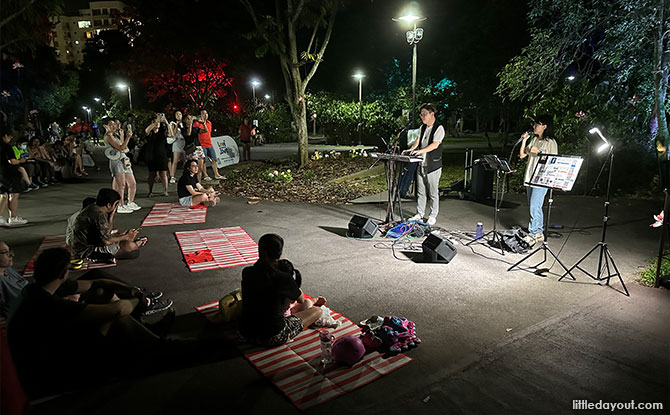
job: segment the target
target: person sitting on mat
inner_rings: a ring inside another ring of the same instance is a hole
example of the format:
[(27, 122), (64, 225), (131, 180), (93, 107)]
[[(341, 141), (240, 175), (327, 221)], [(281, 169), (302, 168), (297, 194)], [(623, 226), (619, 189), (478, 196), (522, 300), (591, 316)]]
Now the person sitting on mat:
[[(322, 316), (321, 305), (325, 304), (325, 298), (319, 296), (313, 303), (307, 299), (296, 283), (291, 273), (281, 271), (280, 258), (282, 254), (284, 242), (280, 236), (275, 234), (265, 234), (259, 240), (258, 244), (259, 260), (253, 265), (244, 269), (242, 275), (242, 289), (243, 307), (239, 330), (241, 335), (250, 342), (265, 347), (273, 347), (283, 344), (297, 336), (305, 327), (309, 327)], [(300, 307), (294, 307), (291, 315), (285, 316), (286, 298), (297, 302)]]
[(180, 205), (189, 207), (201, 204), (207, 206), (215, 206), (220, 200), (215, 191), (212, 187), (205, 188), (198, 182), (198, 174), (199, 168), (197, 160), (187, 160), (185, 163), (183, 173), (178, 182), (177, 187), (177, 191)]
[(99, 189), (95, 202), (81, 209), (76, 216), (72, 217), (68, 221), (66, 233), (66, 242), (76, 257), (84, 259), (103, 260), (136, 258), (139, 254), (139, 248), (147, 243), (147, 237), (137, 238), (138, 230), (133, 229), (112, 236), (110, 222), (120, 202), (120, 196), (117, 191), (107, 188)]
[[(136, 356), (154, 354), (165, 342), (141, 324), (133, 315), (146, 315), (168, 309), (172, 304), (171, 300), (159, 299), (154, 292), (154, 300), (137, 289), (121, 282), (106, 279), (90, 280), (68, 280), (71, 253), (65, 248), (51, 248), (45, 250), (36, 258), (34, 269), (34, 282), (25, 287), (10, 310), (7, 333), (10, 350), (16, 366), (18, 378), (29, 397), (33, 399), (47, 394), (58, 393), (75, 386), (88, 386), (92, 382), (118, 372), (119, 365), (129, 364)], [(82, 300), (78, 302), (68, 300), (62, 297), (80, 292)]]

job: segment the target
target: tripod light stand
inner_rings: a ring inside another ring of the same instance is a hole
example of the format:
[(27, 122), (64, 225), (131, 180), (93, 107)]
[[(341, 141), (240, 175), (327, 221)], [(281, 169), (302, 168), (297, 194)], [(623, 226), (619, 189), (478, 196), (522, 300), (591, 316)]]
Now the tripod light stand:
[[(626, 296), (630, 296), (624, 282), (606, 242), (606, 234), (609, 217), (610, 196), (613, 161), (613, 146), (602, 134), (598, 128), (593, 128), (588, 132), (591, 134), (597, 134), (603, 142), (596, 151), (600, 153), (609, 149), (608, 155), (609, 159), (609, 168), (606, 200), (604, 203), (604, 210), (602, 232), (601, 240), (559, 278), (559, 282), (568, 274), (574, 281), (571, 271), (576, 268), (584, 273), (591, 278), (597, 281), (606, 281), (606, 285), (609, 285), (610, 278), (617, 276), (622, 285)], [(589, 256), (598, 251), (598, 267), (595, 275), (582, 268), (581, 265)]]

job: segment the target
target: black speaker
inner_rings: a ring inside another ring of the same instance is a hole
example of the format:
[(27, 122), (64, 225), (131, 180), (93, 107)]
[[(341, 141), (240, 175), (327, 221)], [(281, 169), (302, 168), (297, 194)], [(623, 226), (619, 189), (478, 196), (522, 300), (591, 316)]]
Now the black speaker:
[(425, 262), (449, 263), (455, 256), (457, 252), (456, 248), (449, 240), (441, 238), (440, 236), (431, 233), (424, 241), (422, 244), (422, 248)]
[(348, 235), (353, 237), (360, 238), (372, 238), (376, 233), (378, 229), (378, 225), (370, 219), (362, 216), (354, 215), (351, 219), (348, 226)]
[(492, 198), (493, 186), (494, 171), (489, 169), (485, 163), (481, 161), (475, 161), (475, 162), (472, 168), (471, 189), (471, 195), (472, 199), (478, 202), (483, 202)]

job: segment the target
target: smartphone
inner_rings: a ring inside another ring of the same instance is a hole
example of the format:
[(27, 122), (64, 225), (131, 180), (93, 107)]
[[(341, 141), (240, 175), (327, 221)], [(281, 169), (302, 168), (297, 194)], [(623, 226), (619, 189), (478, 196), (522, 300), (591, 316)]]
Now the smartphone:
[(131, 124), (127, 124), (127, 127), (126, 128), (128, 132), (132, 132), (132, 126)]

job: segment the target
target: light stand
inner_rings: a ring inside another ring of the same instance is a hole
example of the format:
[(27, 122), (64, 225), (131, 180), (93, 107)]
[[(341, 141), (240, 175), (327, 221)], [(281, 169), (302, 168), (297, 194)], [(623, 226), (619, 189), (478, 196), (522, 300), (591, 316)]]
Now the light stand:
[[(626, 296), (630, 296), (622, 277), (617, 267), (607, 244), (606, 239), (607, 226), (609, 218), (609, 213), (612, 171), (613, 165), (613, 147), (603, 136), (597, 128), (594, 128), (589, 132), (598, 134), (604, 142), (598, 150), (601, 151), (609, 146), (609, 169), (606, 200), (604, 203), (604, 209), (602, 233), (601, 240), (559, 278), (560, 282), (568, 273), (572, 279), (575, 279), (571, 272), (573, 269), (577, 268), (591, 278), (597, 281), (601, 281), (605, 280), (608, 286), (612, 277), (617, 276), (622, 285)], [(587, 271), (579, 265), (591, 255), (598, 250), (598, 267), (595, 275)]]
[[(552, 251), (547, 242), (549, 236), (548, 227), (550, 222), (552, 203), (553, 205), (553, 187), (549, 191), (549, 196), (547, 213), (547, 217), (545, 223), (545, 230), (544, 232), (545, 238), (541, 246), (528, 254), (520, 260), (508, 268), (507, 272), (511, 271), (532, 256), (541, 251), (543, 254), (543, 260), (530, 268), (536, 268), (536, 273), (540, 275), (550, 270), (547, 268), (538, 268), (539, 266), (547, 261), (547, 253), (551, 254), (558, 263), (567, 271), (566, 266), (561, 262), (556, 254)], [(571, 274), (570, 276), (574, 281), (574, 278)], [(569, 274), (569, 270), (568, 272), (565, 274)]]

